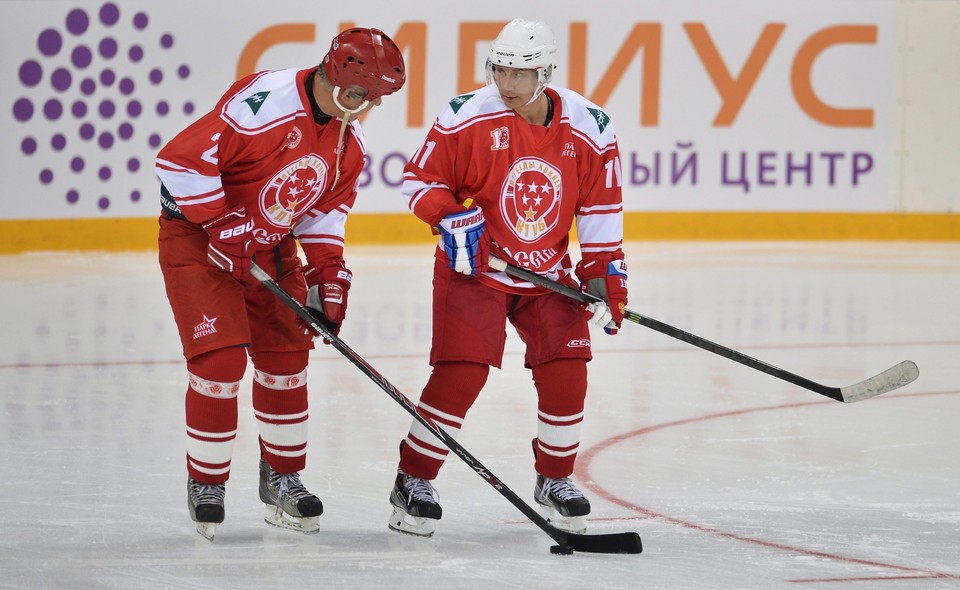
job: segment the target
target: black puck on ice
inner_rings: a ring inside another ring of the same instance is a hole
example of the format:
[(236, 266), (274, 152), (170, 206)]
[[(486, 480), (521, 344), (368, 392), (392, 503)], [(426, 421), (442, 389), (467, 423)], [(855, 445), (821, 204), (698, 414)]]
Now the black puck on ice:
[(565, 555), (570, 555), (574, 553), (574, 549), (568, 545), (554, 545), (550, 547), (550, 551), (552, 554)]

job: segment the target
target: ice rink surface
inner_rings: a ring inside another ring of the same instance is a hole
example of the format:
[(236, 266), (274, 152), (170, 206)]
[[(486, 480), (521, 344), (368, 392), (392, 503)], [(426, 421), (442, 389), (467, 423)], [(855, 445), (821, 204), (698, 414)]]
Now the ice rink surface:
[[(40, 253), (0, 256), (0, 392), (0, 588), (132, 589), (473, 588), (574, 589), (900, 589), (960, 588), (960, 312), (960, 245), (909, 243), (628, 243), (631, 309), (829, 386), (851, 385), (909, 358), (919, 364), (920, 379), (899, 390), (855, 404), (840, 403), (631, 323), (614, 338), (596, 330), (581, 457), (574, 477), (593, 502), (588, 533), (637, 531), (645, 543), (642, 555), (550, 555), (552, 540), (452, 454), (436, 482), (445, 514), (433, 539), (394, 534), (386, 525), (399, 443), (411, 421), (404, 409), (329, 346), (318, 345), (309, 366), (311, 417), (306, 485), (325, 502), (320, 533), (309, 537), (265, 525), (257, 492), (257, 432), (250, 404), (250, 370), (240, 396), (241, 422), (226, 501), (227, 517), (213, 544), (196, 535), (185, 506), (183, 397), (187, 375), (154, 254)], [(428, 375), (431, 245), (384, 248), (347, 247), (347, 260), (355, 276), (342, 338), (402, 392), (415, 401)], [(533, 472), (529, 441), (535, 434), (535, 395), (516, 335), (510, 330), (503, 370), (493, 372), (458, 441), (520, 496), (532, 504)]]

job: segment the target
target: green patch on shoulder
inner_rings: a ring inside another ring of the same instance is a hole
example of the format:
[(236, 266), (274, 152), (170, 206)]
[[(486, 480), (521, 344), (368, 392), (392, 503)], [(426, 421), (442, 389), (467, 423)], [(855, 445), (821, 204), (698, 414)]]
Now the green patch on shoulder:
[(260, 108), (264, 103), (270, 91), (264, 91), (252, 95), (242, 101), (247, 104), (255, 115), (257, 114)]
[(589, 108), (588, 106), (588, 111), (592, 114), (596, 122), (601, 133), (605, 130), (605, 127), (609, 124), (610, 120), (608, 116), (604, 111), (597, 109)]
[(471, 98), (475, 95), (472, 94), (468, 94), (464, 95), (461, 95), (454, 98), (449, 103), (454, 112), (457, 113), (462, 106)]

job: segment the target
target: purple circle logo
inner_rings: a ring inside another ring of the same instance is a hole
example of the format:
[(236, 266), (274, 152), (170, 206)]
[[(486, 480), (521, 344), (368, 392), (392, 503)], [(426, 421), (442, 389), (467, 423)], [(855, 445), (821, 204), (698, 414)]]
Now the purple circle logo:
[(71, 206), (87, 202), (106, 212), (118, 198), (127, 203), (139, 203), (146, 184), (154, 182), (151, 163), (164, 138), (158, 128), (163, 119), (176, 114), (191, 115), (195, 107), (192, 101), (163, 96), (163, 86), (186, 81), (192, 73), (189, 64), (173, 62), (174, 36), (169, 32), (152, 30), (149, 16), (144, 10), (126, 14), (117, 3), (107, 2), (98, 7), (86, 6), (68, 10), (60, 26), (49, 26), (37, 32), (33, 55), (24, 56), (18, 66), (17, 85), (11, 90), (15, 136), (7, 140), (17, 142), (26, 164), (39, 185)]

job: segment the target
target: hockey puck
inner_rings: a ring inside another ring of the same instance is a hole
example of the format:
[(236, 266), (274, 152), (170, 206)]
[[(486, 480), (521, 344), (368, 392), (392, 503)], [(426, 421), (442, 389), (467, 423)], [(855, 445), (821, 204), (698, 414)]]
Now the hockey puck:
[(574, 553), (574, 549), (568, 545), (554, 545), (550, 547), (550, 551), (552, 554), (565, 555), (570, 555)]

